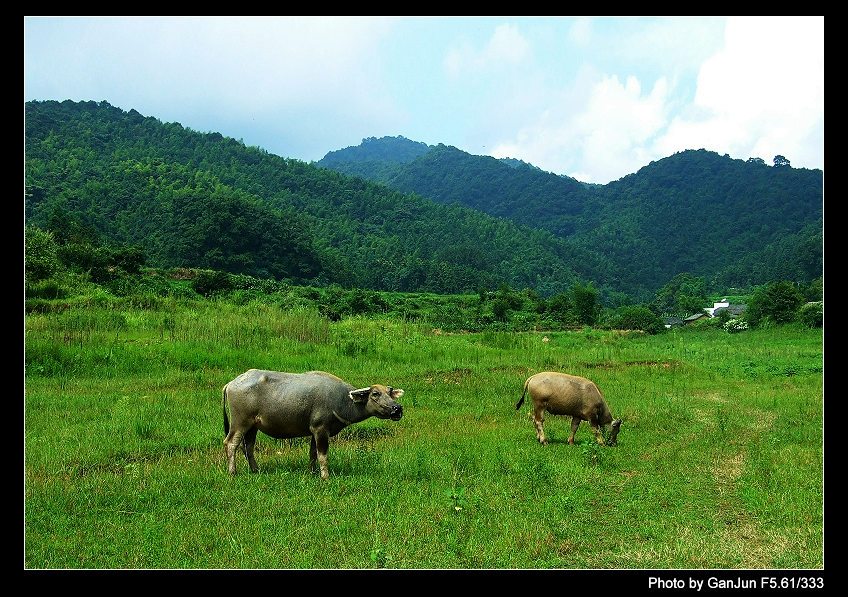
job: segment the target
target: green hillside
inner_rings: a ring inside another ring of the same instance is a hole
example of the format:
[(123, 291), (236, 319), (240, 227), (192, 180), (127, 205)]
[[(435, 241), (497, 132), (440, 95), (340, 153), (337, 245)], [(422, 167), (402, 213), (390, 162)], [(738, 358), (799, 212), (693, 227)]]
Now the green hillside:
[(637, 172), (596, 190), (587, 208), (577, 236), (581, 246), (605, 247), (605, 253), (614, 263), (627, 266), (618, 270), (625, 286), (643, 281), (665, 281), (678, 272), (689, 272), (709, 280), (714, 287), (743, 287), (781, 280), (809, 282), (823, 274), (823, 173), (819, 170), (796, 169), (788, 166), (768, 166), (760, 161), (736, 160), (703, 150), (682, 152), (650, 164)]
[(279, 157), (216, 133), (202, 133), (99, 102), (45, 101), (26, 104), (26, 223), (54, 232), (59, 240), (142, 248), (150, 266), (207, 268), (301, 283), (333, 284), (377, 290), (451, 293), (498, 287), (502, 282), (516, 288), (534, 287), (549, 295), (570, 288), (579, 279), (569, 265), (575, 259), (566, 243), (543, 231), (526, 229), (465, 207), (442, 205), (411, 193), (402, 193), (357, 177), (346, 176), (301, 161)]
[[(360, 153), (349, 149), (344, 152), (332, 152), (316, 164), (338, 171), (362, 176), (404, 192), (414, 192), (442, 203), (463, 205), (488, 214), (509, 219), (523, 225), (546, 230), (560, 236), (566, 237), (573, 233), (590, 193), (589, 188), (573, 179), (552, 174), (524, 164), (520, 165), (486, 156), (475, 156), (453, 147), (439, 144), (416, 156), (405, 153), (408, 158), (360, 159)], [(364, 142), (362, 148), (368, 147), (368, 156), (379, 155), (372, 147), (384, 142), (389, 150), (399, 146), (397, 139), (387, 138), (385, 140)]]
[(199, 132), (101, 102), (28, 102), (25, 107), (26, 224), (52, 231), (61, 244), (137, 248), (150, 266), (204, 268), (317, 286), (336, 283), (349, 288), (406, 292), (461, 293), (508, 286), (550, 296), (590, 282), (605, 296), (615, 292), (646, 303), (670, 280), (683, 272), (704, 278), (714, 293), (779, 280), (808, 283), (822, 275), (823, 172), (734, 160), (704, 150), (681, 152), (607, 185), (587, 185), (519, 162), (472, 155), (444, 145), (430, 146), (400, 137), (365, 140), (361, 146), (332, 152), (316, 165), (277, 156), (214, 132)]
[(704, 150), (685, 151), (649, 164), (634, 174), (605, 185), (585, 185), (568, 177), (551, 174), (525, 164), (516, 166), (504, 160), (470, 154), (441, 144), (419, 155), (375, 161), (381, 141), (386, 155), (399, 146), (397, 138), (369, 141), (364, 145), (328, 155), (317, 164), (371, 179), (405, 192), (414, 192), (446, 204), (463, 205), (531, 227), (542, 229), (567, 240), (571, 248), (602, 259), (583, 266), (575, 266), (582, 275), (624, 292), (658, 288), (679, 273), (686, 272), (705, 277), (715, 286), (743, 287), (780, 279), (807, 282), (822, 275), (823, 173), (819, 170), (796, 169), (782, 163), (773, 167), (756, 160), (736, 160)]

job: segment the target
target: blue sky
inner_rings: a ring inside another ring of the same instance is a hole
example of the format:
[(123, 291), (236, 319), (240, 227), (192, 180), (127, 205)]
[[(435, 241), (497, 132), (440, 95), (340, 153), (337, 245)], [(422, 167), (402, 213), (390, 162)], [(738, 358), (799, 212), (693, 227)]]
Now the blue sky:
[(588, 182), (608, 183), (678, 151), (703, 148), (739, 159), (758, 157), (770, 164), (776, 154), (784, 155), (794, 167), (824, 168), (824, 17), (671, 18), (377, 17), (24, 17), (24, 100), (95, 100), (204, 132), (216, 131), (284, 157), (316, 162), (332, 150), (359, 144), (363, 138), (401, 135), (419, 142), (452, 145), (470, 153), (522, 159), (544, 169)]

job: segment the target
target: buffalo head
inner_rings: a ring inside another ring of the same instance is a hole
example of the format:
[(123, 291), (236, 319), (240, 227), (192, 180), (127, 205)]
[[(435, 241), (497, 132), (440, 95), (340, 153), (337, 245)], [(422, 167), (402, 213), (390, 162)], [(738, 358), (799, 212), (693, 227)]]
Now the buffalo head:
[(380, 385), (372, 385), (372, 386), (350, 391), (349, 396), (353, 401), (361, 404), (365, 404), (367, 411), (374, 416), (385, 419), (390, 419), (396, 421), (401, 419), (403, 412), (403, 408), (396, 400), (404, 394), (404, 390)]

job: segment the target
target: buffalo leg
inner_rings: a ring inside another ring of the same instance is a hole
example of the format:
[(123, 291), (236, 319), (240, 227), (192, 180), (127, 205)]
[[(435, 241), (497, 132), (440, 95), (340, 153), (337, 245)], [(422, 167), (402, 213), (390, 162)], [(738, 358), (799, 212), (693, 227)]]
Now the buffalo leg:
[(601, 446), (605, 446), (605, 444), (601, 433), (599, 424), (597, 420), (598, 419), (594, 419), (589, 421), (589, 423), (593, 430), (596, 438), (597, 443)]
[(258, 429), (254, 427), (245, 432), (243, 440), (243, 445), (245, 456), (248, 462), (250, 470), (254, 473), (258, 472), (258, 467), (254, 455), (254, 451)]
[(315, 431), (310, 442), (310, 461), (311, 469), (314, 473), (316, 469), (316, 459), (320, 468), (321, 478), (325, 480), (329, 478), (328, 467), (328, 457), (329, 437), (326, 433), (319, 431)]
[(314, 473), (316, 469), (317, 452), (316, 441), (314, 434), (310, 441), (310, 449), (309, 454), (311, 471)]
[(227, 459), (229, 474), (236, 475), (236, 467), (235, 454), (241, 442), (242, 444), (244, 433), (233, 428), (231, 428), (224, 441), (225, 450)]
[(540, 443), (544, 445), (548, 444), (543, 428), (544, 418), (544, 406), (534, 408), (533, 419), (534, 425), (536, 429), (537, 434), (537, 438)]
[(572, 417), (571, 428), (571, 433), (568, 439), (568, 443), (572, 445), (575, 443), (574, 438), (577, 431), (581, 422), (581, 418), (574, 416), (576, 417)]

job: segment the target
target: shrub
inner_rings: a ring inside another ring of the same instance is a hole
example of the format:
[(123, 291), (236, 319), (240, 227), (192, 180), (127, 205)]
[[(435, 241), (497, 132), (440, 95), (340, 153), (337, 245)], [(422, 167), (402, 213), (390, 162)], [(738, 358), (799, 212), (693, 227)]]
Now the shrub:
[(729, 333), (737, 333), (748, 329), (748, 324), (745, 320), (737, 318), (729, 320), (724, 323), (723, 328)]
[(43, 280), (37, 283), (27, 283), (25, 290), (25, 298), (50, 299), (59, 299), (68, 297), (68, 293), (56, 280)]
[(51, 232), (45, 231), (32, 227), (26, 227), (25, 232), (25, 275), (28, 282), (37, 282), (48, 278), (59, 269), (59, 261), (57, 251), (57, 245)]
[(570, 317), (570, 312), (572, 308), (571, 300), (567, 294), (563, 293), (559, 293), (551, 298), (547, 303), (547, 310), (553, 319), (560, 321), (568, 321)]
[(503, 298), (496, 298), (491, 304), (493, 314), (496, 320), (501, 321), (506, 321), (509, 315), (510, 305), (509, 301)]
[(231, 280), (230, 274), (220, 271), (201, 271), (192, 282), (192, 288), (199, 294), (203, 296), (208, 297), (214, 294), (229, 292), (233, 289), (233, 284)]
[(248, 291), (265, 294), (272, 294), (281, 290), (284, 286), (273, 279), (267, 278), (258, 278), (244, 274), (229, 274), (232, 289)]
[(629, 306), (620, 308), (613, 320), (614, 325), (620, 329), (641, 330), (651, 334), (656, 334), (665, 330), (664, 324), (661, 318), (648, 308), (643, 306)]
[(823, 327), (823, 302), (821, 301), (804, 304), (800, 310), (799, 315), (801, 322), (808, 327)]
[(766, 287), (757, 289), (749, 301), (746, 313), (749, 323), (756, 328), (766, 323), (784, 324), (795, 320), (803, 300), (803, 296), (793, 283), (784, 281), (770, 284)]

